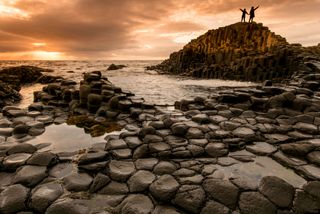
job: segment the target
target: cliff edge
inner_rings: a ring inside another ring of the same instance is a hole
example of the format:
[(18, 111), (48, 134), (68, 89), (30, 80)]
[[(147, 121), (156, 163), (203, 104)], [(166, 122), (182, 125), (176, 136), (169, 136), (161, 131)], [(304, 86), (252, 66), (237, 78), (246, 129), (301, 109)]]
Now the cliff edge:
[(310, 70), (305, 62), (305, 58), (309, 58), (319, 59), (320, 53), (320, 45), (313, 47), (303, 47), (299, 44), (289, 44), (286, 39), (276, 34), (261, 24), (253, 23), (237, 23), (214, 30), (210, 30), (196, 39), (184, 46), (182, 50), (172, 53), (169, 58), (158, 65), (151, 68), (165, 72), (203, 78), (212, 78), (236, 80), (260, 82), (266, 80), (280, 81), (290, 78), (301, 71)]

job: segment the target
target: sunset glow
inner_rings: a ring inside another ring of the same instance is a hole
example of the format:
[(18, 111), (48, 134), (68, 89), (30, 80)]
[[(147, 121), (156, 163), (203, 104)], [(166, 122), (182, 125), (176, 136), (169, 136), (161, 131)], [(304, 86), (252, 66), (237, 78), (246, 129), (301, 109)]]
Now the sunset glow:
[(197, 1), (185, 0), (169, 0), (164, 2), (159, 0), (148, 1), (144, 0), (125, 0), (118, 2), (111, 0), (63, 0), (59, 1), (39, 0), (0, 0), (0, 59), (60, 59), (64, 58), (71, 59), (164, 59), (172, 52), (181, 49), (184, 44), (209, 30), (235, 23), (240, 21), (240, 13), (239, 8), (248, 8), (255, 4), (261, 6), (257, 12), (256, 22), (261, 22), (271, 30), (285, 37), (292, 43), (301, 43), (305, 45), (317, 45), (320, 41), (320, 16), (318, 15), (320, 7), (320, 0), (310, 0), (302, 1), (298, 0), (268, 1), (257, 0), (253, 1), (233, 0), (224, 1), (212, 0), (201, 0)]

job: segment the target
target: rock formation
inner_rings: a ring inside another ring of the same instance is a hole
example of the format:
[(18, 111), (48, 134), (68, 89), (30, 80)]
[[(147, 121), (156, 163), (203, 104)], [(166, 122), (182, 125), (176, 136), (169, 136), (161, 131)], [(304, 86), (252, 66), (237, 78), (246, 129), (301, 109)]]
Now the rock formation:
[(286, 39), (272, 32), (261, 24), (251, 23), (237, 23), (232, 25), (220, 28), (216, 30), (211, 30), (184, 46), (182, 50), (172, 53), (169, 58), (160, 64), (150, 68), (170, 73), (186, 75), (202, 78), (212, 78), (236, 80), (249, 81), (262, 81), (267, 80), (280, 81), (293, 77), (291, 76), (302, 71), (313, 72), (305, 62), (311, 59), (319, 59), (320, 53), (320, 45), (306, 48), (298, 44), (289, 44)]
[(52, 76), (41, 74), (44, 72), (49, 72), (53, 70), (40, 68), (32, 66), (19, 66), (17, 67), (13, 67), (7, 68), (0, 70), (0, 108), (8, 104), (11, 104), (21, 99), (19, 92), (22, 86), (26, 84), (39, 83), (44, 83), (42, 84), (50, 83), (62, 80), (64, 78)]

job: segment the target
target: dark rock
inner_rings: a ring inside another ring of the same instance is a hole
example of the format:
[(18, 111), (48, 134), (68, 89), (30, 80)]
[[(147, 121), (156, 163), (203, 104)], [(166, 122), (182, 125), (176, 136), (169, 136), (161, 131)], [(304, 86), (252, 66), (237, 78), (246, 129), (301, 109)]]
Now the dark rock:
[(63, 194), (63, 188), (61, 184), (55, 183), (47, 183), (49, 184), (45, 184), (37, 186), (32, 192), (32, 194), (30, 202), (30, 207), (40, 212), (45, 212), (46, 208), (48, 207)]
[(7, 150), (7, 154), (9, 155), (19, 153), (28, 153), (32, 154), (37, 151), (37, 148), (34, 146), (30, 144), (24, 143), (20, 143), (22, 144), (18, 144), (14, 146)]
[(156, 179), (155, 175), (148, 171), (142, 170), (140, 170), (137, 172), (132, 176), (130, 178), (127, 183), (128, 183), (129, 188), (130, 192), (141, 192), (147, 189), (151, 183)]
[(63, 182), (66, 189), (70, 191), (84, 191), (88, 190), (90, 185), (92, 181), (93, 180), (91, 176), (86, 173), (73, 173), (63, 178)]
[(211, 200), (207, 202), (201, 211), (201, 213), (199, 214), (211, 214), (215, 213), (224, 214), (229, 214), (230, 212), (229, 208), (228, 208), (225, 206), (215, 201)]
[(92, 184), (91, 184), (89, 192), (92, 193), (94, 193), (98, 191), (109, 183), (110, 183), (111, 179), (108, 176), (101, 173), (98, 173), (93, 180)]
[(29, 189), (19, 184), (18, 184), (7, 187), (4, 191), (3, 190), (0, 194), (0, 209), (1, 213), (7, 214), (8, 213), (17, 213), (17, 212), (25, 210), (26, 208), (25, 202), (26, 202), (29, 193)]
[(191, 185), (183, 185), (178, 190), (174, 199), (175, 204), (176, 204), (185, 210), (186, 210), (192, 213), (199, 213), (199, 211), (201, 207), (204, 202), (206, 197), (205, 192), (201, 186)]
[(141, 194), (137, 194), (135, 195), (129, 195), (119, 206), (119, 213), (128, 214), (148, 214), (152, 212), (154, 208), (154, 206), (152, 202), (149, 197), (146, 196)]
[(108, 68), (107, 70), (118, 70), (126, 67), (128, 66), (123, 65), (119, 65), (111, 64)]
[(49, 166), (50, 166), (56, 163), (58, 158), (57, 157), (56, 155), (50, 152), (40, 152), (38, 153), (34, 153), (30, 159), (28, 159), (27, 163), (30, 165)]
[(277, 212), (277, 208), (261, 194), (257, 192), (245, 192), (240, 195), (239, 204), (239, 206), (241, 213), (246, 214), (276, 214)]
[(149, 186), (151, 187), (149, 188), (152, 195), (159, 200), (164, 201), (168, 201), (172, 198), (179, 187), (179, 183), (177, 182), (173, 176), (169, 175), (166, 174), (161, 176)]
[(283, 180), (277, 177), (272, 176), (269, 176), (262, 178), (260, 183), (259, 190), (262, 194), (266, 196), (269, 200), (278, 206), (282, 208), (289, 208), (292, 203), (294, 196), (295, 191), (293, 187), (289, 184)]
[(15, 177), (13, 181), (15, 183), (20, 183), (26, 186), (30, 186), (30, 187), (34, 186), (40, 182), (46, 177), (47, 177), (47, 168), (43, 166), (35, 166), (25, 165), (27, 166), (23, 166), (17, 170)]
[(239, 192), (239, 189), (233, 184), (229, 181), (222, 180), (218, 179), (206, 179), (203, 184), (203, 186), (208, 195), (213, 198), (220, 202), (226, 206), (232, 209), (234, 209), (236, 205)]
[(113, 180), (120, 181), (126, 181), (135, 171), (135, 167), (133, 163), (134, 162), (126, 161), (122, 161), (112, 160), (111, 162), (110, 160), (109, 167), (110, 176)]
[(88, 214), (89, 212), (89, 208), (84, 204), (80, 203), (76, 203), (76, 201), (72, 199), (66, 198), (62, 199), (60, 199), (51, 204), (46, 211), (46, 214)]

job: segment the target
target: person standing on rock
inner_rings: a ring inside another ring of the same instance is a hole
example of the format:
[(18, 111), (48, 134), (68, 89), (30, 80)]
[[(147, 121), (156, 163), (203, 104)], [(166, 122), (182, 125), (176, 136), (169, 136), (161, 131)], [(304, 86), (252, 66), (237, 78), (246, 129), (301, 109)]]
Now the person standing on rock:
[(255, 9), (256, 11), (259, 7), (259, 6), (255, 8), (252, 6), (250, 12), (250, 17), (249, 22), (253, 22), (253, 20), (255, 16)]
[(247, 22), (245, 21), (246, 15), (249, 15), (247, 11), (245, 10), (247, 9), (239, 9), (242, 11), (242, 15), (241, 22)]

